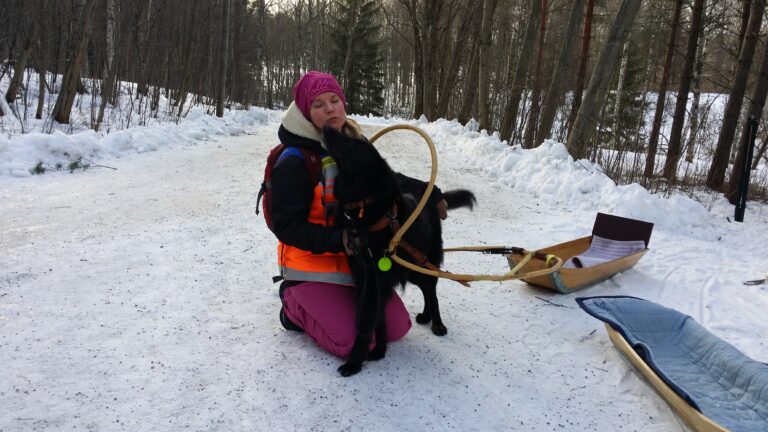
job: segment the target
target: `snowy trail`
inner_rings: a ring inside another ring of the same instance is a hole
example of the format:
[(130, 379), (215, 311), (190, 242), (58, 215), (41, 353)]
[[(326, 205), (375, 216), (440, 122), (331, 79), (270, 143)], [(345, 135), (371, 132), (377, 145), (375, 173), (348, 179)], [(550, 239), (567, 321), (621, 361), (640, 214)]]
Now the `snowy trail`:
[[(344, 380), (335, 373), (340, 360), (321, 351), (304, 335), (284, 331), (277, 321), (279, 299), (270, 278), (275, 274), (273, 237), (253, 208), (268, 149), (276, 143), (276, 124), (247, 135), (173, 150), (162, 148), (152, 154), (125, 156), (111, 164), (119, 170), (93, 169), (73, 175), (56, 173), (26, 179), (3, 178), (0, 185), (0, 358), (0, 430), (54, 430), (94, 428), (98, 430), (283, 430), (620, 430), (687, 430), (649, 386), (642, 382), (608, 341), (601, 324), (578, 309), (573, 299), (581, 295), (636, 295), (680, 308), (756, 359), (768, 360), (768, 348), (760, 342), (768, 324), (728, 314), (729, 310), (747, 310), (757, 318), (768, 305), (763, 287), (741, 287), (696, 262), (705, 241), (685, 240), (665, 232), (653, 233), (652, 250), (636, 268), (588, 290), (565, 296), (528, 286), (521, 282), (475, 283), (471, 289), (443, 279), (438, 288), (448, 335), (440, 339), (417, 323), (404, 340), (392, 345), (385, 360), (367, 365), (361, 374)], [(479, 205), (475, 212), (453, 211), (444, 228), (446, 246), (502, 244), (536, 248), (589, 234), (593, 220), (549, 206), (483, 177), (480, 168), (466, 168), (458, 158), (440, 153), (439, 185), (445, 190), (460, 187), (474, 189)], [(419, 139), (403, 131), (376, 144), (395, 169), (416, 177), (429, 178), (428, 151)], [(506, 264), (497, 258), (471, 255), (448, 255), (448, 270), (504, 272)], [(712, 251), (730, 265), (741, 257), (765, 257), (765, 245), (734, 255)], [(422, 309), (421, 293), (409, 287), (403, 298), (412, 315)], [(675, 244), (679, 261), (671, 260), (671, 244)], [(732, 295), (734, 288), (754, 299)]]

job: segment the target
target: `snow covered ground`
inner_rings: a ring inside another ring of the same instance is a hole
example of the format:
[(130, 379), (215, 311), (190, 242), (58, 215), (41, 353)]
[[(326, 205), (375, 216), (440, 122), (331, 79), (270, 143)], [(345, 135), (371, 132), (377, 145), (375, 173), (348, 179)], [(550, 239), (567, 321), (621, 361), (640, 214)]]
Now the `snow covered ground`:
[[(472, 132), (454, 122), (419, 123), (436, 141), (440, 166), (438, 183), (443, 189), (470, 188), (479, 196), (476, 211), (453, 211), (444, 226), (445, 247), (490, 244), (539, 248), (589, 234), (597, 210), (656, 223), (649, 252), (635, 268), (577, 294), (562, 295), (518, 282), (475, 282), (470, 289), (443, 279), (438, 288), (448, 335), (440, 339), (418, 323), (402, 341), (392, 344), (384, 360), (366, 365), (361, 374), (344, 380), (335, 371), (341, 360), (322, 351), (305, 335), (284, 331), (278, 321), (279, 299), (273, 283), (275, 240), (253, 208), (268, 150), (276, 144), (278, 113), (255, 109), (217, 119), (200, 114), (174, 124), (141, 127), (92, 138), (90, 147), (74, 146), (102, 167), (29, 176), (26, 155), (33, 159), (68, 140), (64, 135), (0, 138), (0, 392), (0, 430), (359, 430), (684, 431), (688, 429), (610, 344), (602, 324), (577, 308), (577, 296), (633, 295), (681, 310), (755, 360), (768, 361), (767, 331), (768, 286), (744, 286), (741, 281), (764, 277), (768, 252), (768, 207), (749, 203), (744, 223), (731, 223), (733, 210), (724, 200), (715, 200), (709, 209), (685, 197), (660, 198), (635, 185), (618, 187), (585, 161), (571, 161), (562, 144), (548, 142), (534, 150), (513, 149), (482, 133)], [(428, 150), (416, 135), (398, 131), (376, 144), (395, 169), (416, 177), (429, 178)], [(446, 270), (499, 273), (506, 271), (504, 259), (473, 254), (448, 254)], [(421, 294), (410, 286), (402, 296), (413, 315), (422, 308)], [(362, 118), (366, 132), (374, 133), (385, 121)], [(44, 150), (18, 151), (23, 140)]]

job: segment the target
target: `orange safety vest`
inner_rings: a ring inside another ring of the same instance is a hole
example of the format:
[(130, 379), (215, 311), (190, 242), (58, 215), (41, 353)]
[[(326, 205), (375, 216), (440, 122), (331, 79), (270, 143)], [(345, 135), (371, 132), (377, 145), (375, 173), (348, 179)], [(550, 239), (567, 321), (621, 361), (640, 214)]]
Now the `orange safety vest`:
[[(354, 282), (348, 262), (348, 257), (344, 252), (316, 254), (278, 241), (278, 262), (281, 274), (285, 280), (324, 282), (353, 286)], [(336, 201), (333, 191), (336, 170), (335, 161), (329, 156), (324, 156), (322, 160), (322, 178), (315, 187), (308, 219), (310, 223), (326, 226), (333, 225), (333, 215), (328, 211)]]

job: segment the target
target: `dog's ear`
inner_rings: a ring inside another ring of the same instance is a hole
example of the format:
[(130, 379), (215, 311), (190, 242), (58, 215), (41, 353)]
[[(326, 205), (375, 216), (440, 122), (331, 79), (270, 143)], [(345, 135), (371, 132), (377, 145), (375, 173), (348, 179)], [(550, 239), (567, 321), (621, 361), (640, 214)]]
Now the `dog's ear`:
[(327, 126), (322, 129), (321, 140), (323, 146), (340, 166), (346, 166), (350, 168), (353, 166), (365, 166), (370, 162), (372, 145), (367, 140), (353, 138)]
[(328, 126), (324, 126), (321, 132), (321, 142), (326, 149), (330, 151), (331, 147), (335, 147), (352, 145), (359, 141), (333, 128)]

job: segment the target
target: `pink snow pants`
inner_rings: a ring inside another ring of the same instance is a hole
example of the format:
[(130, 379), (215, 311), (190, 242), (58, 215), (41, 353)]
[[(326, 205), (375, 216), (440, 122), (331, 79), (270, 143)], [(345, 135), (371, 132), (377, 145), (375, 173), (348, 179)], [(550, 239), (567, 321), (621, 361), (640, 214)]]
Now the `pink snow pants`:
[[(287, 288), (284, 292), (283, 299), (285, 314), (291, 321), (300, 327), (325, 350), (339, 357), (346, 358), (350, 353), (356, 337), (356, 302), (354, 287), (318, 282), (307, 282)], [(397, 293), (393, 293), (385, 308), (387, 338), (390, 343), (401, 339), (410, 329), (412, 324), (407, 310)]]

